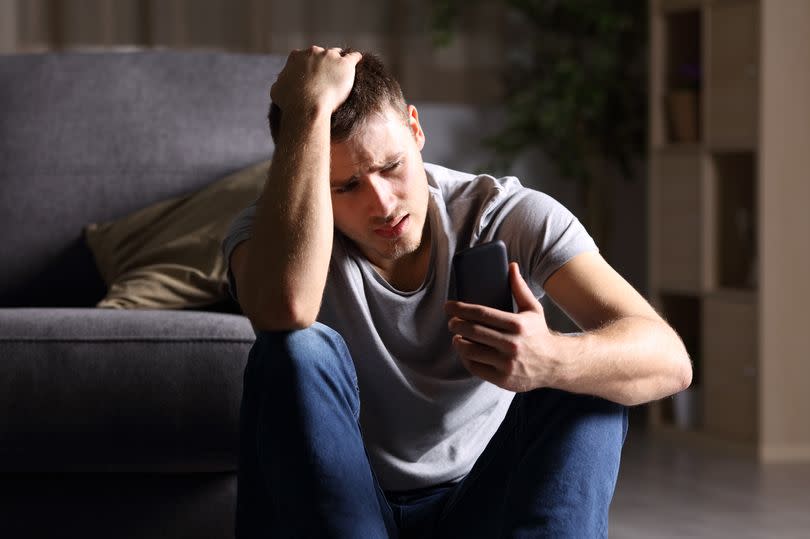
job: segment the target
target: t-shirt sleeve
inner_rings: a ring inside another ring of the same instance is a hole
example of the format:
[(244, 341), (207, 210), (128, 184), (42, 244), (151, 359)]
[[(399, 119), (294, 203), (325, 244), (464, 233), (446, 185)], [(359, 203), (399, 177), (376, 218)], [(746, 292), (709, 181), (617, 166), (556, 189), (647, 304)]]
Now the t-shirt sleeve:
[(257, 201), (239, 213), (232, 222), (222, 242), (222, 251), (227, 268), (227, 275), (230, 295), (238, 301), (236, 285), (234, 277), (230, 267), (230, 257), (233, 251), (241, 242), (245, 241), (251, 237), (252, 228), (255, 217)]
[(523, 275), (528, 281), (534, 293), (538, 296), (544, 295), (543, 287), (546, 280), (557, 270), (577, 255), (586, 252), (598, 252), (597, 246), (580, 221), (562, 204), (548, 195), (528, 188), (505, 185), (503, 196), (507, 199), (500, 206), (493, 217), (497, 227), (496, 237), (504, 240), (508, 247), (510, 260), (518, 261)]

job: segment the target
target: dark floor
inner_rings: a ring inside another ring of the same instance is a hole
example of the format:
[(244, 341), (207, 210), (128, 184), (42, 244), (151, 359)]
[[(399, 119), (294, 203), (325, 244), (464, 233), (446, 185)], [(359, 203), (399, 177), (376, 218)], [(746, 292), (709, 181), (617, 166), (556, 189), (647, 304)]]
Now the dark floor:
[(698, 444), (668, 436), (652, 436), (643, 429), (632, 429), (627, 436), (618, 484), (611, 511), (611, 539), (718, 538), (732, 537), (740, 539), (810, 538), (810, 463), (760, 465), (753, 458), (706, 444)]

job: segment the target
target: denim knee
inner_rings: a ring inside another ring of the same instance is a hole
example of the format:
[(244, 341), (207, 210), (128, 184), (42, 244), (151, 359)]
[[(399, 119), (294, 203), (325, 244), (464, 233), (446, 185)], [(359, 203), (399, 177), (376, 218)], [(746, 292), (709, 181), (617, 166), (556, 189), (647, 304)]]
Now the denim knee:
[[(601, 398), (547, 389), (545, 398), (535, 399), (533, 394), (525, 404), (534, 404), (530, 413), (545, 409), (535, 417), (526, 417), (524, 442), (527, 448), (527, 467), (521, 470), (530, 483), (543, 484), (534, 495), (527, 495), (527, 499), (534, 498), (533, 507), (528, 503), (523, 514), (516, 510), (510, 519), (517, 530), (525, 526), (530, 530), (532, 518), (545, 522), (543, 537), (607, 537), (609, 507), (616, 486), (622, 450), (628, 428), (626, 407)], [(526, 484), (526, 491), (532, 491), (531, 484)], [(520, 501), (515, 501), (515, 510), (521, 505)], [(538, 536), (528, 532), (526, 536)]]
[[(250, 353), (249, 363), (258, 363), (256, 370), (261, 372), (258, 376), (267, 377), (266, 381), (274, 385), (281, 385), (305, 388), (310, 384), (318, 384), (321, 390), (326, 387), (342, 393), (358, 394), (358, 381), (353, 361), (344, 340), (338, 332), (323, 324), (317, 322), (310, 327), (299, 330), (275, 332), (258, 332), (256, 340)], [(359, 414), (359, 403), (353, 406)], [(246, 370), (247, 377), (251, 369)]]
[(517, 396), (516, 399), (522, 400), (521, 404), (524, 420), (528, 423), (536, 422), (543, 423), (556, 416), (569, 424), (575, 431), (579, 430), (578, 436), (601, 433), (598, 437), (609, 436), (621, 445), (624, 441), (628, 426), (628, 414), (625, 406), (597, 397), (581, 394), (576, 394), (554, 389), (543, 388)]
[(346, 345), (339, 334), (326, 326), (317, 323), (304, 330), (282, 332), (260, 332), (251, 351), (246, 371), (240, 422), (240, 457), (237, 508), (239, 531), (243, 536), (252, 533), (275, 537), (385, 537), (385, 523), (381, 514), (373, 477), (364, 448), (359, 423), (360, 402), (354, 365)]

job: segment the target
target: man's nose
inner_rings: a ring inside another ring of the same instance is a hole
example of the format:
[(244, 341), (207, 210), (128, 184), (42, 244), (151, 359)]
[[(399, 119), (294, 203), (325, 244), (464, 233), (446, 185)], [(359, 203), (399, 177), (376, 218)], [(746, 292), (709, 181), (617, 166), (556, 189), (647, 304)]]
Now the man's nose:
[(371, 198), (370, 203), (373, 215), (384, 218), (393, 217), (392, 213), (395, 209), (396, 205), (396, 198), (391, 185), (389, 181), (376, 175), (372, 175), (369, 179), (370, 191)]

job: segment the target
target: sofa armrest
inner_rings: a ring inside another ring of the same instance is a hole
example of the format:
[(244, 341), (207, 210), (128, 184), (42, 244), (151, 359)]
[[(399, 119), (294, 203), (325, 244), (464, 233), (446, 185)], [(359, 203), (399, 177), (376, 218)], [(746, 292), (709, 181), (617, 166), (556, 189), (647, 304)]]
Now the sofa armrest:
[(236, 469), (239, 409), (243, 371), (255, 335), (245, 316), (189, 311), (118, 311), (95, 309), (0, 309), (0, 440), (0, 472), (131, 471), (147, 472), (232, 471)]

